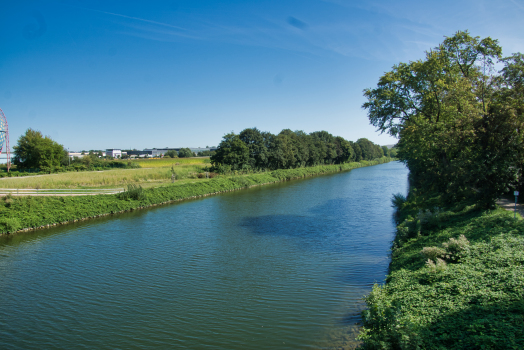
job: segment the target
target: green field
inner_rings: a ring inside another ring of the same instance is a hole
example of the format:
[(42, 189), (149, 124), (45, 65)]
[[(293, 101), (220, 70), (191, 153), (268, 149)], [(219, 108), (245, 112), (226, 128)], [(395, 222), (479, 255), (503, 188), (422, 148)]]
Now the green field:
[[(119, 169), (100, 171), (93, 171), (71, 172), (43, 175), (20, 177), (6, 177), (0, 179), (0, 188), (16, 188), (20, 189), (27, 188), (63, 189), (88, 188), (101, 188), (124, 187), (130, 184), (138, 184), (145, 188), (160, 186), (171, 183), (171, 165), (177, 175), (176, 183), (184, 183), (199, 180), (206, 180), (197, 178), (197, 174), (202, 172), (206, 165), (200, 158), (189, 158), (187, 163), (178, 165), (174, 165), (176, 162), (171, 163), (170, 160), (156, 159), (140, 161), (142, 168), (132, 169)], [(200, 163), (190, 163), (190, 161), (200, 161)], [(180, 159), (172, 159), (176, 161)]]
[[(196, 157), (194, 158), (168, 158), (156, 159), (158, 158), (150, 159), (141, 159), (131, 160), (132, 163), (138, 164), (143, 168), (171, 167), (172, 165), (176, 166), (177, 164), (180, 165), (199, 164), (201, 165), (210, 164), (209, 157)], [(128, 161), (127, 159), (123, 161)]]

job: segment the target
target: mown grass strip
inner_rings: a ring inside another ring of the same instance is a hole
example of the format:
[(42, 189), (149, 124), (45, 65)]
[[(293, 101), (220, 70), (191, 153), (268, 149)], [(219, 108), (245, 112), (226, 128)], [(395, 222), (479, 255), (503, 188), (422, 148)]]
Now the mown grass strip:
[(161, 187), (145, 189), (140, 193), (140, 199), (136, 200), (115, 195), (106, 195), (67, 197), (14, 197), (6, 196), (0, 200), (0, 233), (3, 234), (67, 223), (105, 215), (139, 209), (181, 200), (236, 190), (244, 188), (322, 174), (348, 170), (360, 167), (374, 165), (389, 162), (389, 158), (384, 157), (373, 161), (363, 161), (359, 163), (350, 163), (338, 165), (328, 165), (305, 168), (278, 170), (262, 173), (238, 176), (222, 176), (204, 181), (199, 181), (194, 183), (174, 184)]

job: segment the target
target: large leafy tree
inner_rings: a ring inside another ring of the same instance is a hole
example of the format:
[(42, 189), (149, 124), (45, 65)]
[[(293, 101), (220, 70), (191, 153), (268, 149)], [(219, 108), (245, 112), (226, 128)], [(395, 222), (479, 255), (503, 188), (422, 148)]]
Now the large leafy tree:
[(249, 164), (251, 168), (255, 169), (259, 168), (262, 169), (268, 167), (269, 159), (269, 146), (271, 142), (271, 138), (269, 133), (264, 133), (256, 128), (248, 128), (244, 130), (239, 134), (240, 140), (245, 143), (248, 148), (249, 152)]
[[(481, 205), (488, 207), (513, 183), (522, 163), (522, 114), (523, 99), (518, 97), (518, 85), (522, 83), (522, 55), (518, 54), (501, 61), (502, 50), (497, 41), (490, 38), (473, 37), (466, 31), (459, 31), (453, 36), (445, 39), (441, 45), (427, 53), (424, 60), (398, 64), (380, 78), (376, 88), (364, 90), (364, 94), (368, 101), (362, 106), (367, 109), (370, 122), (383, 132), (399, 137), (398, 157), (406, 162), (416, 183), (427, 189), (442, 192), (447, 200), (458, 200), (469, 194), (475, 196)], [(498, 60), (506, 64), (502, 72), (495, 72), (495, 64)]]
[(194, 153), (188, 148), (181, 148), (178, 152), (178, 157), (182, 158), (193, 157), (194, 155)]
[(239, 136), (232, 132), (224, 136), (214, 155), (209, 158), (213, 166), (218, 168), (221, 165), (228, 165), (234, 170), (242, 169), (249, 165), (250, 154), (248, 146), (241, 140)]
[(36, 131), (32, 129), (28, 129), (25, 134), (20, 137), (16, 146), (14, 146), (14, 155), (13, 162), (18, 167), (24, 169), (32, 168), (53, 170), (60, 167), (63, 159), (67, 159), (67, 152), (62, 145), (59, 144), (47, 136), (44, 137), (40, 131)]

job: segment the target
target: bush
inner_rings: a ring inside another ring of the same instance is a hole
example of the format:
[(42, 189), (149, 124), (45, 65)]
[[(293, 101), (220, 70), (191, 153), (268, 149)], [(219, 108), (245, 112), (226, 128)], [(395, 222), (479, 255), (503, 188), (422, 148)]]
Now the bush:
[(138, 185), (129, 184), (127, 190), (118, 194), (118, 198), (122, 200), (140, 200), (144, 198), (144, 191), (142, 187)]
[(15, 232), (22, 228), (20, 223), (18, 219), (14, 218), (0, 218), (0, 232)]
[(446, 251), (444, 249), (437, 247), (424, 247), (421, 253), (424, 257), (429, 259), (433, 261), (437, 261), (438, 258), (442, 258), (446, 255)]

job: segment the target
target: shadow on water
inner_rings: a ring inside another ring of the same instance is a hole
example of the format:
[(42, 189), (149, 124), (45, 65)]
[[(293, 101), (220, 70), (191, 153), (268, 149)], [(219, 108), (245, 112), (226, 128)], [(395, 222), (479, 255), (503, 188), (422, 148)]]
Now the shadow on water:
[(298, 215), (282, 214), (244, 217), (240, 222), (240, 226), (246, 228), (255, 235), (266, 236), (285, 237), (291, 239), (303, 249), (328, 250), (332, 252), (339, 252), (353, 254), (362, 250), (369, 254), (383, 255), (383, 252), (376, 251), (362, 244), (371, 244), (390, 245), (390, 240), (383, 242), (384, 235), (391, 235), (389, 223), (385, 224), (366, 220), (365, 215), (369, 218), (368, 207), (357, 204), (354, 199), (342, 198), (335, 198), (309, 209), (307, 215)]
[(347, 242), (340, 241), (340, 237), (344, 234), (342, 226), (337, 227), (331, 226), (329, 231), (322, 229), (324, 225), (324, 219), (314, 216), (290, 215), (265, 215), (267, 216), (247, 217), (241, 220), (240, 226), (249, 229), (253, 234), (263, 236), (274, 236), (292, 239), (301, 249), (314, 250), (318, 250), (343, 251), (349, 249), (351, 245)]

